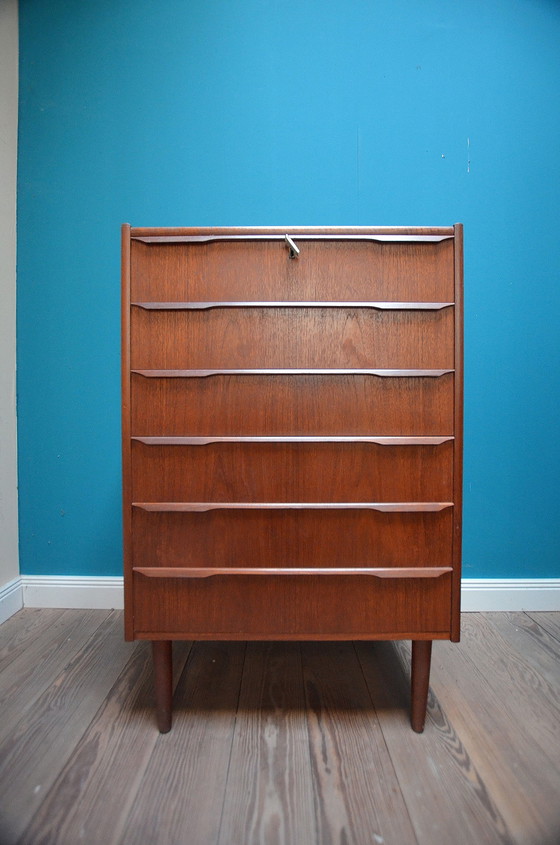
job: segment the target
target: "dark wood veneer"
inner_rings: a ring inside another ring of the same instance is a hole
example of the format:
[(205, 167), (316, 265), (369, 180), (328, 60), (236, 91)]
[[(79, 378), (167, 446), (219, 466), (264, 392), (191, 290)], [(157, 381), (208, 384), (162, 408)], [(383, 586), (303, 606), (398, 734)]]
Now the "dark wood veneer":
[(171, 640), (176, 639), (412, 639), (412, 727), (420, 732), (424, 725), (432, 639), (459, 639), (461, 525), (462, 375), (462, 226), (453, 227), (150, 229), (122, 227), (123, 481), (126, 637), (153, 640), (159, 729), (169, 730), (171, 723)]
[(452, 435), (454, 431), (454, 373), (447, 373), (436, 377), (428, 376), (372, 377), (368, 374), (343, 372), (324, 375), (316, 373), (259, 373), (245, 374), (217, 373), (211, 378), (184, 378), (180, 376), (131, 373), (131, 429), (133, 435), (183, 435), (187, 432), (194, 436), (221, 435), (225, 436), (246, 435), (369, 435)]

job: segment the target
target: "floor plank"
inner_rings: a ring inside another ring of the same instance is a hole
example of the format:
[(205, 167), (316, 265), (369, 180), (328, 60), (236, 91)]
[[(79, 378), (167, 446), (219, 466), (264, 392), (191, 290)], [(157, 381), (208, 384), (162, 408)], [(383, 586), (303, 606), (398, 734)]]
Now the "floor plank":
[(44, 636), (48, 628), (64, 614), (64, 610), (58, 609), (25, 608), (0, 625), (0, 673), (4, 670), (13, 660), (23, 653), (36, 641)]
[(114, 682), (116, 667), (122, 668), (130, 654), (130, 645), (123, 643), (122, 618), (119, 613), (111, 613), (101, 630), (97, 631), (68, 663), (60, 669), (57, 677), (12, 726), (8, 735), (0, 745), (0, 792), (3, 804), (2, 811), (10, 816), (0, 822), (11, 838), (16, 841), (28, 824), (95, 713), (101, 705)]
[(1, 845), (191, 845), (361, 845), (556, 845), (560, 840), (560, 766), (558, 759), (560, 712), (560, 613), (464, 614), (462, 643), (435, 642), (426, 728), (422, 736), (412, 733), (409, 720), (410, 643), (198, 643), (175, 643), (175, 708), (172, 732), (160, 736), (155, 723), (150, 643), (124, 643), (121, 611), (21, 611), (0, 628), (0, 687), (0, 841)]
[(560, 612), (530, 612), (528, 614), (539, 626), (545, 630), (560, 643)]
[[(512, 635), (509, 629), (502, 633), (490, 619), (484, 617), (477, 620), (476, 625), (469, 625), (467, 621), (463, 627), (463, 644), (472, 647), (472, 654), (476, 653), (477, 667), (493, 687), (504, 691), (505, 704), (515, 720), (524, 725), (525, 734), (542, 750), (543, 759), (548, 758), (551, 770), (556, 769), (560, 778), (560, 685), (555, 681), (549, 682), (539, 669), (535, 668), (522, 650), (523, 643), (518, 640), (515, 652), (511, 649)], [(480, 648), (481, 639), (486, 647)], [(560, 682), (560, 671), (556, 676)]]
[(302, 657), (309, 726), (310, 747), (318, 830), (317, 845), (341, 843), (349, 845), (370, 845), (373, 841), (390, 845), (416, 845), (416, 839), (393, 766), (352, 643), (302, 643)]
[[(420, 843), (476, 843), (480, 845), (503, 845), (512, 841), (506, 823), (487, 791), (481, 776), (439, 701), (430, 692), (429, 715), (424, 733), (420, 735), (410, 733), (410, 678), (408, 654), (405, 666), (401, 664), (397, 648), (390, 642), (371, 643), (358, 643), (356, 647), (389, 753), (394, 764), (401, 790), (417, 836)], [(434, 643), (434, 652), (440, 644)]]
[(143, 845), (183, 845), (187, 842), (214, 845), (218, 840), (245, 650), (245, 643), (196, 643), (176, 690), (172, 732), (159, 736), (121, 837), (121, 843)]
[(300, 650), (298, 643), (248, 643), (231, 755), (219, 841), (223, 845), (240, 842), (249, 845), (297, 842), (314, 843), (316, 839), (314, 807)]
[(103, 610), (68, 610), (58, 614), (57, 618), (48, 613), (49, 624), (37, 631), (37, 635), (32, 638), (27, 647), (22, 650), (6, 665), (1, 674), (0, 706), (2, 714), (0, 722), (0, 744), (6, 739), (11, 732), (14, 721), (20, 720), (24, 714), (32, 709), (36, 701), (54, 683), (62, 668), (78, 654), (109, 618), (110, 612)]
[[(552, 829), (560, 831), (560, 815), (557, 798), (560, 788), (560, 780), (556, 770), (552, 771), (548, 758), (526, 733), (525, 725), (517, 720), (508, 705), (509, 688), (505, 688), (484, 676), (478, 667), (482, 649), (486, 648), (483, 637), (476, 644), (468, 637), (459, 645), (446, 642), (437, 643), (432, 663), (431, 684), (435, 696), (441, 701), (448, 720), (452, 723), (489, 794), (515, 841), (527, 845), (544, 845)], [(476, 625), (475, 614), (466, 614), (465, 626)], [(408, 647), (399, 643), (397, 648), (408, 661)]]
[[(84, 842), (109, 844), (119, 841), (138, 787), (143, 777), (158, 737), (154, 713), (153, 674), (149, 642), (137, 642), (130, 658), (102, 705), (79, 741), (22, 838), (22, 843), (49, 845)], [(176, 683), (184, 668), (192, 643), (176, 643), (174, 650), (174, 678)]]
[(528, 614), (524, 612), (495, 612), (484, 614), (484, 619), (501, 634), (509, 651), (513, 647), (556, 691), (556, 696), (560, 697), (560, 640), (556, 639), (544, 628)]

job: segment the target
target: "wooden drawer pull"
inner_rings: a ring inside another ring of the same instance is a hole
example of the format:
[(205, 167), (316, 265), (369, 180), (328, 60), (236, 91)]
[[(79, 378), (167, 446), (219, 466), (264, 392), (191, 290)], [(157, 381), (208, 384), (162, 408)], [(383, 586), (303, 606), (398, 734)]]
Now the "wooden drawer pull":
[(303, 510), (345, 510), (364, 509), (387, 513), (416, 512), (438, 512), (454, 506), (452, 502), (420, 502), (398, 503), (367, 503), (363, 502), (353, 503), (349, 502), (337, 503), (328, 502), (320, 503), (297, 502), (293, 503), (271, 502), (262, 503), (246, 502), (233, 502), (229, 503), (209, 502), (198, 503), (188, 502), (133, 502), (131, 507), (153, 512), (192, 512), (196, 513), (217, 510), (280, 510), (284, 509)]
[(341, 309), (358, 308), (381, 310), (417, 310), (436, 311), (455, 306), (453, 302), (429, 302), (349, 301), (271, 301), (239, 301), (169, 302), (132, 302), (131, 305), (145, 310), (181, 310), (190, 311), (232, 308), (337, 308)]
[[(331, 234), (293, 233), (288, 237), (300, 240), (372, 242), (389, 243), (437, 243), (454, 238), (453, 234), (436, 235), (406, 234), (393, 233), (387, 234)], [(131, 240), (149, 244), (188, 243), (193, 244), (207, 244), (226, 241), (230, 242), (241, 241), (278, 241), (285, 242), (286, 234), (272, 234), (214, 235), (133, 235)]]
[(454, 440), (454, 436), (332, 436), (327, 436), (132, 436), (132, 440), (150, 446), (201, 446), (219, 443), (253, 443), (257, 444), (278, 443), (298, 443), (302, 444), (323, 443), (367, 443), (385, 446), (402, 446), (439, 445)]
[(367, 576), (381, 578), (437, 578), (452, 571), (452, 567), (390, 567), (362, 568), (356, 567), (348, 568), (340, 567), (324, 568), (318, 567), (314, 568), (288, 567), (276, 568), (254, 567), (186, 567), (182, 568), (162, 567), (134, 567), (133, 572), (152, 578), (184, 578), (199, 579), (225, 575), (227, 576), (254, 575), (279, 576), (287, 575), (292, 576)]
[(455, 371), (451, 369), (366, 369), (191, 369), (180, 370), (158, 369), (134, 369), (130, 372), (149, 378), (203, 378), (220, 375), (231, 376), (247, 375), (251, 376), (266, 375), (325, 375), (329, 376), (352, 375), (368, 375), (386, 378), (426, 377), (437, 378)]

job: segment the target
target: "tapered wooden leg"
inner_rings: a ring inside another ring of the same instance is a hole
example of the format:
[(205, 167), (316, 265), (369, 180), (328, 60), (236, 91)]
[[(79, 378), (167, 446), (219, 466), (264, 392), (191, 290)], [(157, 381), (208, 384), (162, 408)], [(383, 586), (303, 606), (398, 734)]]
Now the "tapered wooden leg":
[(411, 685), (411, 724), (414, 731), (420, 734), (424, 729), (429, 685), (432, 645), (432, 640), (414, 640), (412, 644)]
[(172, 641), (152, 641), (152, 649), (154, 673), (156, 715), (158, 728), (161, 733), (166, 733), (171, 729), (172, 713)]

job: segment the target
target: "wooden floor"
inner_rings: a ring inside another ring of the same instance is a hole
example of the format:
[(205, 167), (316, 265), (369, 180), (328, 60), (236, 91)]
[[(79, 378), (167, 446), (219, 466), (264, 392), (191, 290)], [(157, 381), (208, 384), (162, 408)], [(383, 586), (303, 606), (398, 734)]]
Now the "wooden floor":
[(560, 844), (560, 613), (502, 613), (464, 614), (462, 644), (434, 643), (428, 722), (423, 735), (413, 734), (408, 723), (408, 643), (183, 643), (175, 645), (175, 712), (172, 733), (159, 735), (154, 723), (149, 643), (124, 644), (121, 611), (25, 609), (0, 626), (0, 844), (5, 845), (137, 843), (141, 845), (241, 845), (277, 843), (300, 845), (456, 845), (495, 843)]

